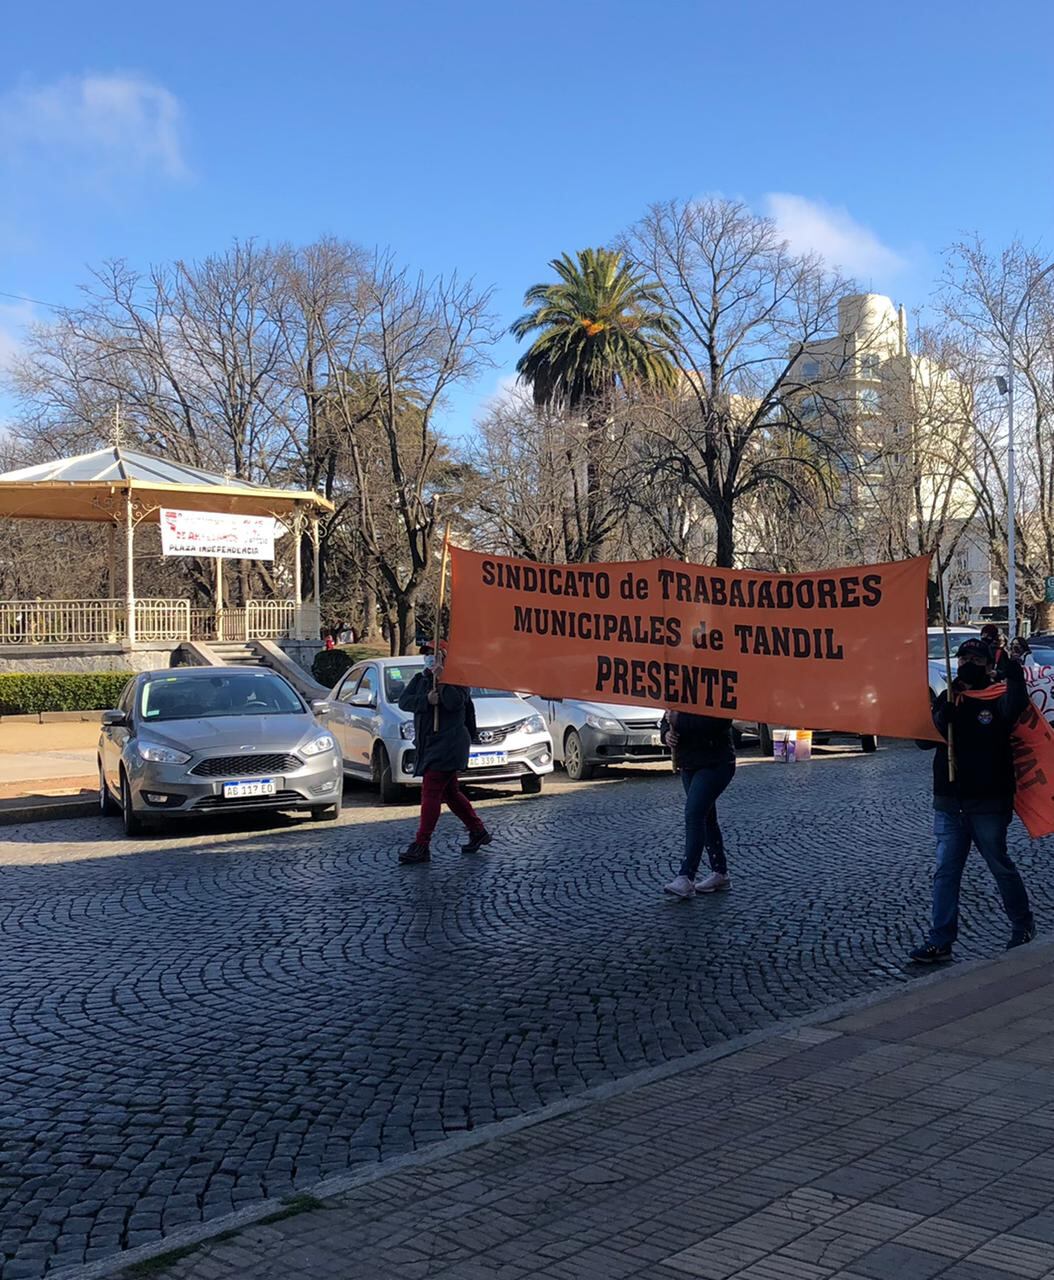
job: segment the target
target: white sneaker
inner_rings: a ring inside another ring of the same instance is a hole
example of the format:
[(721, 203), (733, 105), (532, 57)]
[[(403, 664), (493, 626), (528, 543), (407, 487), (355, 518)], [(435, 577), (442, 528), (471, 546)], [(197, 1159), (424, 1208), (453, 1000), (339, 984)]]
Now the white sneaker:
[(729, 889), (731, 885), (730, 877), (726, 874), (713, 872), (703, 880), (695, 882), (694, 887), (696, 893), (707, 894)]
[(664, 892), (683, 899), (689, 898), (695, 895), (696, 889), (692, 880), (684, 875), (679, 875), (671, 882), (664, 886)]

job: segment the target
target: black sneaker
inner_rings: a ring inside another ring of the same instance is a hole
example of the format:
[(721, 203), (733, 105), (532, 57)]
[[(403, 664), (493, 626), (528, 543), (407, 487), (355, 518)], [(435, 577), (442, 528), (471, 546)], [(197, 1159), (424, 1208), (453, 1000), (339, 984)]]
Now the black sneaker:
[(1033, 941), (1036, 935), (1036, 930), (1034, 922), (1030, 922), (1027, 926), (1015, 929), (1006, 947), (1007, 951), (1029, 943)]
[(950, 961), (952, 957), (952, 944), (946, 944), (938, 947), (930, 942), (916, 948), (909, 953), (909, 959), (913, 962), (921, 964), (935, 964)]
[(405, 851), (400, 854), (398, 860), (400, 864), (417, 864), (430, 862), (430, 849), (428, 845), (421, 845), (414, 840)]
[(493, 836), (486, 829), (482, 829), (476, 832), (471, 833), (468, 842), (462, 846), (462, 853), (467, 854), (472, 854), (477, 852), (483, 847), (489, 845), (493, 842)]

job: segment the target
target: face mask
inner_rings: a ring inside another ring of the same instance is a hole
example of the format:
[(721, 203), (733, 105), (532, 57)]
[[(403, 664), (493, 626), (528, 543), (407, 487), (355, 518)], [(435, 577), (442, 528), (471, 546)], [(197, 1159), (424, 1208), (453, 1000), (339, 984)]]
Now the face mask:
[(974, 663), (967, 663), (959, 668), (958, 677), (964, 684), (973, 689), (985, 688), (990, 683), (986, 668)]
[(435, 664), (435, 660), (434, 655), (427, 655), (424, 659), (424, 666), (425, 670), (430, 671), (434, 670)]

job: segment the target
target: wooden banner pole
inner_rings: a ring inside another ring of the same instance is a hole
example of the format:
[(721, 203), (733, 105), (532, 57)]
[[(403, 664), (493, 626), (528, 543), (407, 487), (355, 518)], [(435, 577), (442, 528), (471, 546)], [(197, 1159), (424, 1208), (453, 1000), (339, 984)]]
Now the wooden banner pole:
[(954, 698), (952, 682), (950, 645), (947, 616), (946, 594), (944, 580), (944, 567), (938, 543), (936, 550), (937, 569), (946, 672), (947, 702), (949, 708), (947, 741), (949, 781), (954, 783), (956, 779), (954, 744), (954, 726), (953, 722)]
[[(436, 611), (435, 616), (433, 658), (436, 663), (441, 663), (440, 649), (442, 622), (442, 613), (445, 601), (446, 584), (449, 556), (449, 540), (450, 526), (448, 521), (444, 534), (443, 547), (441, 561), (441, 571)], [(438, 701), (434, 708), (434, 731), (438, 732), (439, 726), (439, 706)], [(439, 679), (435, 678), (433, 687), (438, 688)]]

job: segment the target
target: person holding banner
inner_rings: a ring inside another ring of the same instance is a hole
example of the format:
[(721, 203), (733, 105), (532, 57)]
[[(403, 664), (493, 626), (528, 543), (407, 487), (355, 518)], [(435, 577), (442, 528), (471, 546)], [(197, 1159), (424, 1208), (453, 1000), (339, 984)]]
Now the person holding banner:
[[(685, 852), (677, 877), (664, 887), (664, 892), (682, 899), (690, 898), (699, 893), (713, 893), (730, 888), (723, 838), (717, 816), (717, 800), (732, 781), (736, 766), (731, 720), (671, 710), (664, 716), (662, 731), (664, 740), (674, 754), (675, 766), (679, 770), (685, 795)], [(702, 882), (696, 880), (704, 848), (708, 854), (710, 873)]]
[(468, 688), (441, 682), (445, 657), (445, 645), (440, 645), (437, 651), (427, 645), (426, 669), (414, 676), (398, 700), (400, 709), (414, 715), (416, 756), (415, 773), (423, 779), (419, 827), (415, 839), (399, 857), (400, 864), (420, 864), (430, 861), (430, 843), (444, 802), (466, 827), (470, 837), (461, 852), (474, 853), (492, 842), (492, 837), (459, 786), (458, 775), (468, 767), (472, 735), (475, 729), (475, 711)]
[(935, 832), (937, 845), (932, 902), (932, 925), (927, 942), (910, 952), (912, 962), (928, 964), (949, 961), (958, 930), (960, 884), (972, 843), (976, 846), (996, 881), (1012, 931), (1007, 950), (1028, 943), (1035, 937), (1035, 926), (1025, 885), (1007, 850), (1007, 833), (1013, 810), (1016, 784), (1011, 738), (1015, 725), (1030, 702), (1021, 663), (1006, 659), (1006, 689), (1001, 695), (992, 685), (996, 656), (986, 639), (967, 639), (957, 650), (958, 672), (949, 692), (942, 693), (934, 702), (933, 721), (944, 742), (918, 742), (921, 748), (935, 750), (933, 773)]

